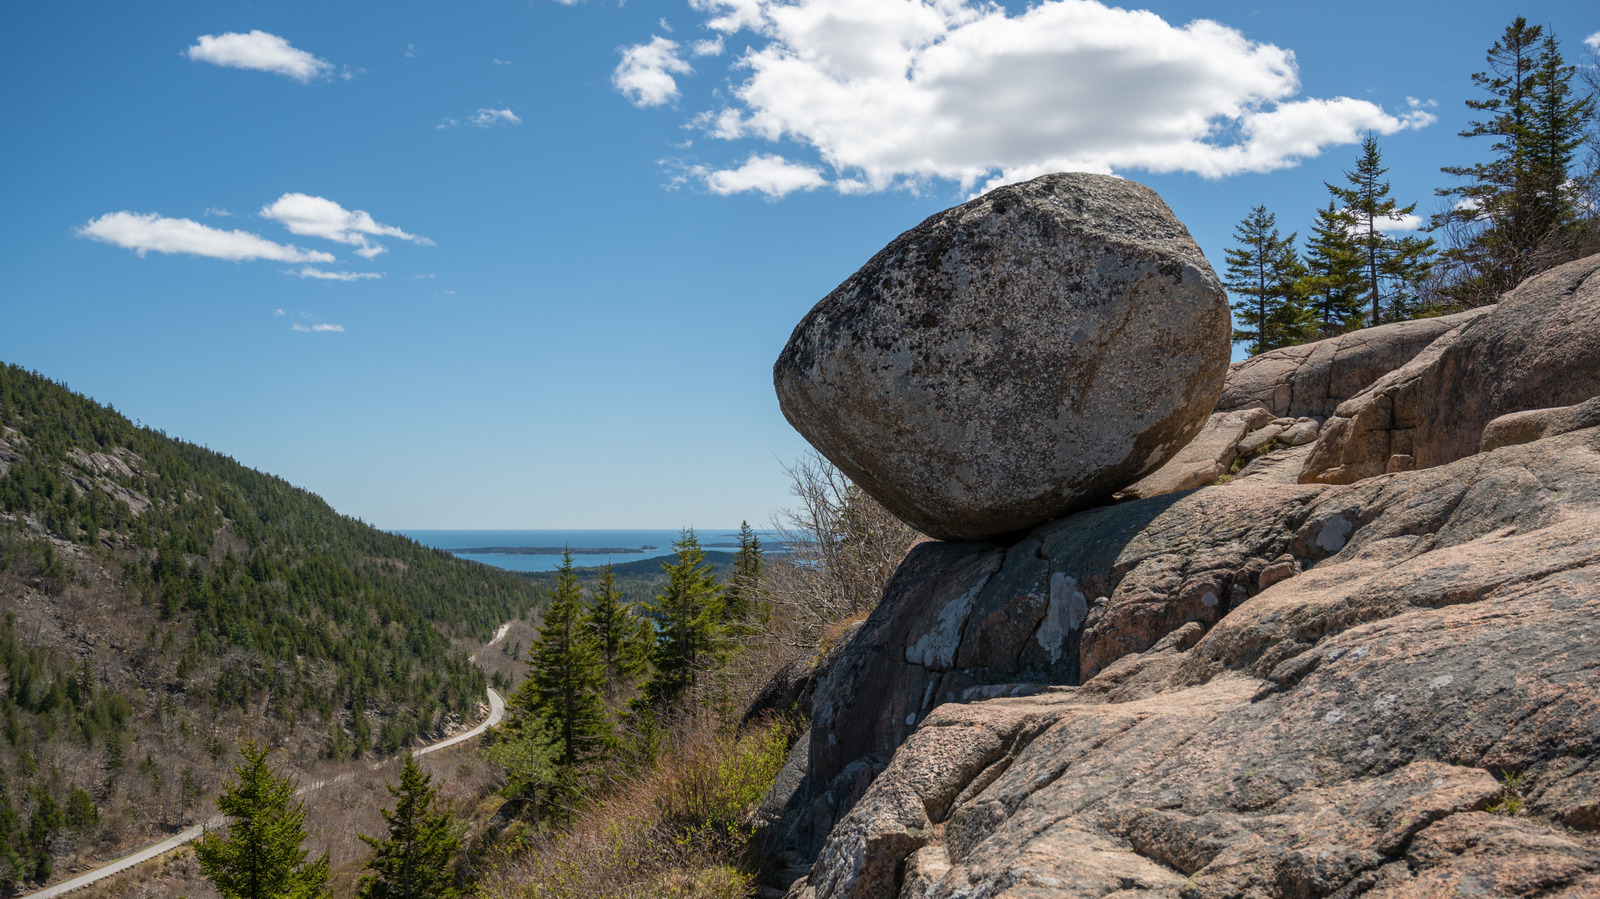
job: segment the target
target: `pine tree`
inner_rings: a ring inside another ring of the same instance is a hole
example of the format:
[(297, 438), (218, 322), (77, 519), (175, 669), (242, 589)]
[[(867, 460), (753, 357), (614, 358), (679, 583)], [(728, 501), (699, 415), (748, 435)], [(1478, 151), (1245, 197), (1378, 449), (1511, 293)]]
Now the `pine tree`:
[(557, 743), (556, 763), (569, 770), (587, 761), (605, 746), (611, 735), (604, 695), (606, 676), (604, 661), (595, 634), (585, 622), (583, 600), (569, 550), (556, 571), (556, 585), (548, 592), (549, 604), (544, 613), (537, 643), (530, 649), (530, 677), (514, 698), (516, 707), (542, 719)]
[(216, 808), (231, 819), (226, 836), (208, 829), (194, 846), (201, 871), (226, 899), (324, 899), (330, 863), (326, 855), (307, 865), (307, 851), (300, 848), (306, 836), (304, 825), (306, 814), (303, 803), (292, 801), (294, 788), (289, 778), (275, 775), (267, 765), (267, 749), (248, 741), (240, 750), (243, 760), (234, 770), (235, 780), (225, 782)]
[(399, 786), (385, 785), (396, 801), (393, 809), (380, 811), (390, 831), (386, 840), (359, 835), (375, 852), (365, 867), (373, 872), (363, 877), (358, 890), (360, 899), (457, 899), (462, 893), (455, 885), (452, 864), (460, 846), (450, 814), (432, 807), (437, 795), (431, 784), (431, 776), (421, 771), (411, 756), (406, 755)]
[(630, 687), (642, 673), (648, 661), (644, 624), (634, 615), (632, 604), (623, 602), (616, 586), (613, 568), (608, 564), (601, 569), (586, 614), (586, 623), (594, 634), (605, 666), (609, 688), (614, 692)]
[(1233, 303), (1236, 321), (1245, 325), (1233, 331), (1233, 341), (1252, 343), (1252, 355), (1299, 342), (1303, 337), (1298, 332), (1306, 321), (1297, 291), (1302, 265), (1293, 247), (1296, 234), (1281, 238), (1275, 224), (1275, 216), (1257, 205), (1237, 227), (1235, 236), (1241, 246), (1226, 251), (1227, 267), (1225, 282), (1229, 290), (1240, 298)]
[(1529, 276), (1567, 260), (1571, 251), (1564, 241), (1577, 217), (1577, 187), (1569, 176), (1573, 154), (1582, 141), (1586, 120), (1594, 114), (1594, 97), (1574, 98), (1570, 87), (1574, 68), (1565, 65), (1553, 35), (1546, 37), (1543, 28), (1517, 16), (1487, 53), (1488, 71), (1474, 73), (1471, 80), (1489, 96), (1466, 101), (1469, 108), (1489, 114), (1458, 134), (1466, 138), (1491, 137), (1491, 160), (1471, 166), (1446, 166), (1441, 170), (1466, 182), (1435, 193), (1456, 200), (1451, 209), (1433, 216), (1430, 228), (1444, 231), (1452, 243), (1444, 256), (1455, 272), (1447, 293), (1464, 306), (1491, 302)]
[(1385, 223), (1399, 224), (1414, 212), (1415, 203), (1402, 207), (1389, 195), (1390, 183), (1382, 179), (1386, 171), (1376, 139), (1369, 134), (1364, 140), (1355, 170), (1344, 172), (1347, 186), (1325, 185), (1348, 217), (1352, 228), (1351, 236), (1361, 257), (1363, 289), (1370, 303), (1369, 327), (1382, 324), (1384, 307), (1389, 309), (1391, 322), (1404, 319), (1420, 284), (1429, 272), (1433, 243), (1431, 239), (1390, 237), (1384, 229)]
[(716, 665), (726, 653), (726, 639), (720, 590), (693, 529), (688, 527), (672, 545), (678, 562), (662, 564), (669, 581), (649, 608), (657, 628), (656, 641), (652, 655), (653, 671), (645, 689), (647, 701), (657, 709), (665, 709), (686, 694), (696, 683), (702, 672)]
[(762, 543), (748, 523), (743, 521), (738, 538), (739, 548), (733, 557), (732, 570), (723, 593), (724, 616), (727, 623), (736, 628), (743, 625), (758, 612), (762, 603), (760, 592), (764, 566)]
[(1315, 319), (1321, 337), (1331, 337), (1343, 332), (1349, 323), (1360, 320), (1363, 300), (1360, 249), (1351, 235), (1352, 218), (1331, 199), (1327, 207), (1318, 211), (1306, 246), (1305, 259), (1306, 273), (1302, 280), (1300, 291), (1307, 308)]

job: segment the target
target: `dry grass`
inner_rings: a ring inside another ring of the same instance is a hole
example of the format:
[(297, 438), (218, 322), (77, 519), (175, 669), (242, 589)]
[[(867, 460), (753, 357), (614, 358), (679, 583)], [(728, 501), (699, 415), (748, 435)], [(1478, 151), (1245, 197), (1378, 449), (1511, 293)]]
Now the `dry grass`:
[(619, 783), (603, 800), (579, 815), (567, 831), (547, 834), (511, 833), (504, 861), (484, 882), (484, 895), (501, 899), (647, 899), (735, 899), (753, 894), (755, 877), (749, 816), (776, 778), (787, 754), (792, 728), (781, 722), (753, 728), (740, 737), (721, 725), (714, 715), (704, 714), (678, 724), (656, 763), (640, 775)]

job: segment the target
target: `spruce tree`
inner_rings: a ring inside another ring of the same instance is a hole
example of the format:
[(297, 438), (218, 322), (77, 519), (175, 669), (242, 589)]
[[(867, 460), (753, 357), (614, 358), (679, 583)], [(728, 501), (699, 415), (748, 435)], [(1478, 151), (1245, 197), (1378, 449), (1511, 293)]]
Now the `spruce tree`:
[(632, 603), (624, 603), (616, 586), (613, 568), (608, 564), (601, 569), (586, 614), (586, 623), (594, 634), (604, 663), (609, 687), (613, 691), (626, 689), (634, 683), (649, 662), (646, 644), (645, 625), (633, 614)]
[(673, 545), (677, 561), (661, 565), (668, 576), (668, 582), (649, 608), (657, 630), (652, 660), (653, 670), (645, 689), (646, 698), (656, 709), (665, 709), (683, 697), (696, 683), (701, 673), (721, 661), (727, 649), (720, 589), (692, 528), (686, 528)]
[(518, 691), (517, 706), (542, 719), (556, 742), (556, 763), (569, 770), (589, 760), (608, 743), (611, 733), (604, 696), (606, 678), (605, 665), (595, 634), (584, 620), (584, 604), (569, 550), (565, 552), (556, 574), (555, 586), (548, 592), (549, 604), (544, 613), (537, 643), (531, 648), (529, 681)]
[(330, 871), (327, 855), (307, 865), (307, 851), (300, 848), (306, 836), (304, 825), (306, 814), (303, 803), (292, 801), (294, 788), (289, 778), (275, 775), (267, 765), (267, 749), (248, 741), (240, 750), (243, 760), (234, 770), (235, 780), (224, 782), (217, 809), (231, 819), (226, 835), (208, 829), (194, 845), (201, 872), (214, 884), (225, 899), (321, 899), (326, 896), (325, 886)]
[(1355, 170), (1345, 172), (1346, 186), (1325, 185), (1348, 217), (1352, 228), (1351, 236), (1359, 252), (1362, 263), (1363, 290), (1370, 304), (1369, 327), (1383, 323), (1383, 310), (1387, 305), (1391, 322), (1404, 319), (1416, 295), (1418, 286), (1429, 272), (1433, 240), (1410, 237), (1398, 238), (1389, 236), (1384, 229), (1385, 223), (1399, 223), (1412, 214), (1416, 204), (1401, 206), (1389, 195), (1390, 183), (1382, 179), (1386, 171), (1376, 139), (1369, 134), (1364, 140)]
[(1454, 201), (1452, 208), (1433, 216), (1430, 228), (1444, 231), (1452, 243), (1444, 255), (1454, 271), (1447, 293), (1458, 303), (1470, 306), (1490, 303), (1529, 276), (1567, 260), (1572, 250), (1565, 240), (1578, 216), (1578, 186), (1571, 177), (1571, 162), (1595, 107), (1593, 96), (1575, 97), (1570, 87), (1574, 69), (1565, 64), (1553, 35), (1546, 36), (1542, 27), (1517, 16), (1487, 53), (1488, 70), (1472, 74), (1472, 81), (1489, 96), (1466, 101), (1469, 108), (1488, 114), (1458, 134), (1465, 138), (1491, 137), (1490, 160), (1469, 166), (1446, 166), (1441, 170), (1465, 182), (1435, 192)]
[(1330, 337), (1343, 332), (1349, 322), (1360, 321), (1363, 301), (1360, 249), (1351, 235), (1352, 218), (1331, 199), (1327, 207), (1318, 211), (1306, 246), (1305, 259), (1306, 272), (1300, 290), (1307, 308), (1315, 319), (1321, 337)]
[(1256, 206), (1237, 227), (1235, 236), (1241, 246), (1226, 251), (1227, 266), (1225, 284), (1239, 299), (1232, 303), (1236, 321), (1244, 325), (1233, 331), (1233, 342), (1251, 342), (1253, 355), (1302, 341), (1299, 332), (1305, 319), (1297, 292), (1301, 263), (1293, 248), (1295, 234), (1280, 238), (1273, 215), (1263, 206)]
[(365, 867), (373, 872), (363, 877), (358, 890), (359, 899), (457, 899), (462, 893), (455, 885), (452, 863), (460, 847), (449, 812), (432, 808), (437, 795), (431, 784), (431, 775), (423, 773), (409, 754), (405, 758), (399, 786), (385, 784), (395, 802), (394, 809), (380, 811), (389, 829), (388, 838), (382, 839), (359, 835), (375, 852)]
[(746, 624), (751, 617), (759, 612), (761, 604), (760, 588), (764, 569), (764, 561), (761, 541), (746, 520), (741, 525), (738, 541), (739, 547), (733, 558), (732, 569), (723, 593), (724, 615), (727, 623), (736, 628)]

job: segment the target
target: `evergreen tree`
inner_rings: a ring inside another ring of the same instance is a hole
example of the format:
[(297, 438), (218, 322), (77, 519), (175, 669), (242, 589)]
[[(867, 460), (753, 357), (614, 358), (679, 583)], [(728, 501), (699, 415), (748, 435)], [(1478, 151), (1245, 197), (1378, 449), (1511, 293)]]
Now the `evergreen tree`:
[(1403, 320), (1416, 294), (1418, 286), (1428, 273), (1433, 245), (1432, 239), (1390, 237), (1383, 229), (1385, 223), (1399, 223), (1414, 212), (1415, 203), (1402, 207), (1389, 195), (1390, 183), (1382, 179), (1386, 173), (1376, 139), (1369, 134), (1364, 140), (1355, 170), (1345, 172), (1347, 186), (1326, 185), (1349, 219), (1352, 229), (1351, 236), (1360, 254), (1363, 266), (1363, 288), (1370, 302), (1369, 327), (1382, 324), (1384, 306), (1389, 308), (1391, 321)]
[(727, 649), (720, 589), (692, 528), (686, 528), (674, 544), (677, 562), (662, 565), (670, 580), (649, 608), (657, 630), (652, 656), (653, 670), (645, 689), (647, 701), (660, 710), (677, 701), (695, 685), (701, 673), (719, 662)]
[(1306, 246), (1305, 259), (1306, 273), (1302, 280), (1300, 292), (1316, 322), (1321, 338), (1343, 333), (1348, 323), (1360, 320), (1363, 299), (1360, 249), (1351, 235), (1352, 218), (1331, 199), (1327, 207), (1318, 211)]
[(518, 707), (542, 719), (557, 742), (556, 763), (569, 770), (592, 758), (609, 740), (611, 733), (604, 697), (606, 675), (604, 659), (594, 633), (585, 621), (582, 595), (570, 554), (567, 550), (556, 573), (556, 585), (548, 592), (549, 604), (544, 614), (537, 643), (531, 648), (529, 680), (514, 698)]
[(608, 564), (601, 569), (586, 615), (586, 622), (594, 634), (604, 663), (609, 687), (615, 691), (627, 688), (640, 676), (649, 660), (644, 625), (633, 613), (632, 604), (622, 602), (612, 566)]
[(1226, 251), (1227, 267), (1225, 282), (1229, 290), (1240, 298), (1233, 303), (1236, 321), (1245, 326), (1233, 331), (1233, 341), (1252, 343), (1252, 356), (1304, 339), (1298, 332), (1306, 319), (1296, 291), (1302, 266), (1293, 248), (1294, 234), (1281, 238), (1275, 224), (1275, 217), (1262, 206), (1256, 206), (1237, 227), (1235, 236), (1241, 246)]
[(248, 741), (240, 750), (243, 761), (234, 769), (235, 781), (225, 781), (216, 808), (231, 819), (226, 836), (208, 829), (194, 845), (201, 872), (214, 884), (225, 899), (324, 899), (330, 863), (326, 855), (307, 865), (307, 851), (300, 848), (306, 836), (304, 825), (306, 814), (303, 803), (293, 801), (294, 788), (289, 778), (275, 775), (267, 765), (267, 749)]
[(724, 617), (731, 626), (737, 627), (744, 624), (759, 611), (761, 605), (760, 588), (765, 566), (761, 541), (747, 522), (743, 521), (738, 538), (739, 546), (733, 558), (732, 569), (723, 593)]
[(43, 883), (51, 878), (53, 871), (50, 843), (66, 822), (58, 804), (42, 785), (36, 788), (35, 808), (30, 820), (28, 837), (33, 850), (32, 879), (37, 883)]
[(1468, 166), (1447, 166), (1441, 170), (1466, 182), (1435, 192), (1455, 201), (1453, 207), (1432, 217), (1431, 228), (1445, 231), (1452, 244), (1444, 256), (1455, 272), (1447, 295), (1466, 306), (1491, 302), (1529, 276), (1568, 260), (1572, 251), (1565, 241), (1578, 217), (1577, 187), (1569, 176), (1574, 151), (1583, 142), (1586, 120), (1594, 114), (1594, 97), (1575, 98), (1570, 87), (1574, 68), (1565, 65), (1553, 35), (1546, 37), (1543, 28), (1517, 16), (1487, 53), (1488, 71), (1474, 73), (1471, 80), (1489, 96), (1466, 101), (1469, 108), (1488, 115), (1458, 134), (1466, 138), (1491, 137), (1491, 160)]
[(423, 773), (409, 754), (405, 758), (399, 787), (385, 784), (395, 801), (394, 809), (381, 812), (390, 831), (387, 839), (360, 836), (375, 852), (365, 867), (373, 872), (363, 877), (358, 890), (359, 899), (458, 899), (462, 892), (455, 887), (452, 864), (460, 846), (449, 812), (433, 809), (437, 791), (431, 786), (431, 775)]

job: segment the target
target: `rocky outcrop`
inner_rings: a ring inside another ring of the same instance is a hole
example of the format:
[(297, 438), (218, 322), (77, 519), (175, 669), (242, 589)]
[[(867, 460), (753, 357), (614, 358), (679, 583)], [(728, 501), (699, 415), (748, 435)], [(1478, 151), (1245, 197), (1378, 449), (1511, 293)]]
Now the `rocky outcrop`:
[[(929, 613), (901, 623), (909, 607), (888, 595), (818, 689), (809, 773), (819, 775), (817, 747), (859, 729), (871, 733), (824, 764), (856, 768), (855, 799), (844, 807), (795, 897), (1097, 896), (1142, 893), (1175, 897), (1373, 895), (1591, 895), (1600, 890), (1600, 526), (1600, 428), (1590, 428), (1350, 485), (1241, 485), (1149, 499), (1073, 515), (1012, 546), (919, 546), (896, 593), (920, 592)], [(1022, 677), (1032, 695), (989, 699), (976, 682), (1055, 642), (1061, 634), (1053, 675)], [(886, 726), (908, 706), (919, 720), (902, 732)], [(873, 664), (870, 655), (897, 658), (901, 674)]]
[(1479, 452), (1486, 452), (1505, 446), (1527, 443), (1580, 429), (1600, 426), (1600, 395), (1588, 401), (1577, 405), (1510, 413), (1493, 420), (1485, 427), (1480, 443)]
[(1152, 190), (1109, 175), (1060, 174), (1002, 188), (935, 216), (900, 236), (817, 305), (799, 324), (774, 367), (774, 383), (785, 417), (822, 453), (889, 510), (923, 532), (940, 539), (987, 539), (1016, 533), (1099, 501), (1160, 466), (1198, 434), (1213, 406), (1227, 366), (1229, 321), (1223, 288), (1188, 233)]
[(1359, 395), (1341, 404), (1326, 424), (1301, 475), (1301, 481), (1344, 484), (1396, 470), (1436, 466), (1477, 453), (1487, 423), (1512, 412), (1581, 403), (1600, 393), (1600, 255), (1572, 262), (1530, 279), (1506, 295), (1493, 310), (1440, 337), (1405, 365), (1379, 379)]
[(1209, 485), (1233, 473), (1251, 481), (1294, 482), (1310, 453), (1290, 450), (1316, 442), (1323, 422), (1341, 403), (1361, 393), (1380, 378), (1410, 361), (1437, 339), (1490, 312), (1490, 306), (1454, 315), (1388, 324), (1307, 344), (1274, 350), (1231, 365), (1215, 410), (1199, 435), (1158, 470), (1120, 492), (1124, 498), (1144, 498)]
[(1327, 419), (1340, 404), (1362, 392), (1381, 377), (1405, 364), (1439, 337), (1490, 311), (1490, 306), (1454, 315), (1393, 323), (1344, 334), (1316, 342), (1270, 351), (1231, 365), (1222, 393), (1217, 402), (1218, 412), (1263, 407), (1275, 417)]

